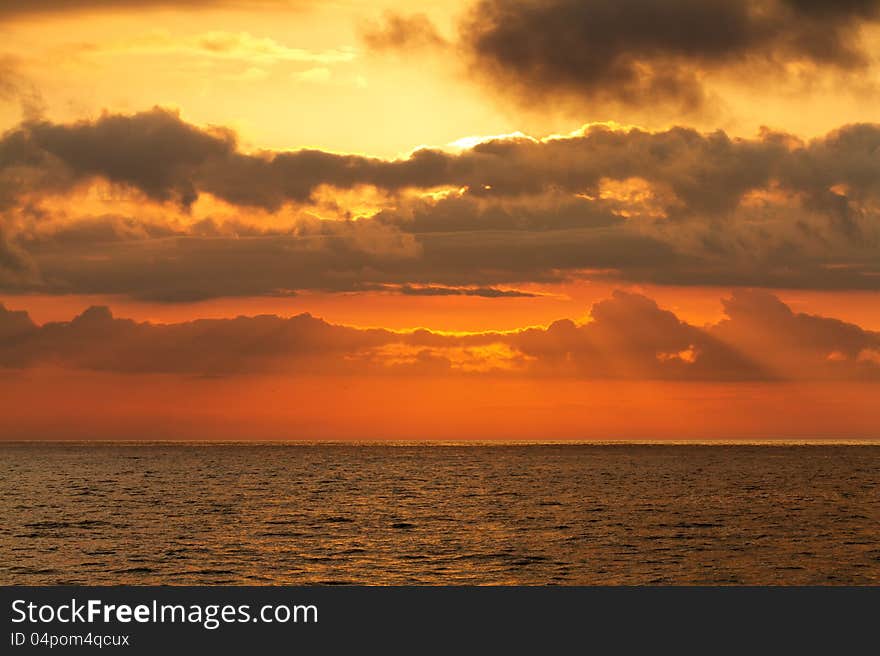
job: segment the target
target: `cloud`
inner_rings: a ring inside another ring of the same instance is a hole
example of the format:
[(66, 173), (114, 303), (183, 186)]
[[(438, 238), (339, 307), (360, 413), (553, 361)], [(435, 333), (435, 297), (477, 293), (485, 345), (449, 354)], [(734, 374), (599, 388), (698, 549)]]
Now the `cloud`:
[(785, 191), (820, 200), (836, 187), (845, 187), (846, 193), (833, 192), (844, 201), (874, 199), (880, 194), (880, 166), (875, 155), (880, 139), (880, 126), (873, 124), (850, 125), (806, 144), (786, 134), (767, 132), (754, 139), (732, 138), (720, 131), (706, 134), (682, 127), (656, 132), (594, 125), (567, 137), (542, 140), (515, 137), (485, 141), (456, 153), (422, 147), (405, 158), (391, 160), (310, 150), (246, 153), (239, 151), (233, 132), (219, 128), (202, 129), (182, 121), (176, 113), (157, 108), (133, 115), (106, 114), (95, 121), (61, 124), (34, 120), (6, 133), (0, 141), (0, 174), (15, 168), (34, 172), (33, 190), (60, 188), (95, 177), (134, 187), (155, 200), (191, 205), (200, 193), (209, 193), (232, 204), (276, 210), (287, 202), (309, 202), (319, 185), (346, 189), (369, 185), (389, 192), (450, 186), (463, 187), (473, 196), (492, 198), (517, 197), (557, 190), (594, 198), (604, 180), (625, 181), (638, 179), (671, 192), (663, 210), (676, 218), (696, 214), (719, 216), (736, 208), (746, 193), (776, 185)]
[(399, 203), (394, 209), (384, 209), (375, 215), (375, 220), (418, 234), (458, 231), (496, 231), (500, 230), (543, 231), (582, 228), (602, 228), (620, 225), (626, 219), (615, 211), (621, 208), (613, 202), (603, 199), (590, 199), (568, 193), (541, 193), (513, 199), (484, 197), (485, 191), (475, 193), (453, 193), (437, 199), (421, 198), (405, 203)]
[(17, 95), (18, 87), (17, 83), (18, 71), (14, 59), (7, 56), (0, 59), (0, 100), (9, 100)]
[(591, 311), (592, 321), (579, 325), (570, 320), (557, 321), (546, 329), (529, 329), (515, 336), (514, 342), (526, 355), (535, 357), (546, 375), (557, 375), (561, 372), (588, 378), (662, 379), (710, 379), (714, 380), (763, 379), (767, 377), (759, 362), (716, 339), (705, 331), (683, 322), (671, 312), (659, 308), (653, 300), (641, 295), (615, 291), (613, 298), (594, 304)]
[(670, 106), (683, 113), (702, 110), (708, 100), (704, 82), (707, 77), (767, 72), (785, 78), (787, 65), (804, 63), (841, 72), (863, 71), (871, 60), (860, 38), (859, 28), (880, 18), (880, 1), (864, 0), (837, 3), (806, 0), (549, 0), (538, 2), (526, 0), (481, 0), (474, 4), (462, 26), (460, 39), (474, 70), (505, 94), (512, 94), (528, 104), (551, 97), (577, 98), (583, 103), (597, 105), (610, 102), (628, 106), (660, 108)]
[(744, 352), (753, 352), (760, 348), (764, 353), (763, 360), (767, 369), (786, 376), (801, 377), (844, 378), (861, 375), (867, 376), (876, 373), (870, 365), (872, 360), (864, 356), (877, 348), (880, 334), (863, 330), (858, 326), (835, 319), (794, 312), (771, 293), (760, 291), (739, 291), (723, 301), (726, 318), (711, 328), (710, 334)]
[(35, 262), (41, 274), (40, 279), (0, 285), (11, 292), (123, 294), (142, 299), (167, 302), (198, 300), (217, 297), (289, 294), (298, 290), (353, 291), (389, 286), (400, 291), (425, 287), (491, 289), (527, 280), (559, 282), (565, 278), (565, 271), (596, 267), (607, 269), (617, 266), (656, 268), (677, 265), (678, 255), (654, 239), (591, 230), (562, 230), (534, 233), (526, 231), (481, 231), (477, 236), (467, 231), (414, 235), (373, 220), (325, 221), (288, 230), (271, 230), (200, 223), (175, 229), (119, 217), (106, 216), (60, 226), (52, 232), (43, 227), (17, 237), (18, 248)]
[(212, 31), (189, 39), (182, 44), (198, 52), (224, 58), (241, 59), (262, 63), (275, 63), (281, 61), (312, 62), (327, 64), (352, 61), (357, 55), (352, 49), (333, 50), (316, 52), (286, 46), (268, 37), (257, 37), (245, 32), (235, 33), (219, 31)]
[(103, 216), (19, 235), (19, 250), (29, 254), (41, 272), (40, 280), (9, 282), (3, 287), (48, 293), (97, 293), (124, 294), (140, 299), (163, 302), (185, 302), (220, 297), (293, 295), (297, 289), (362, 289), (372, 280), (393, 280), (405, 276), (408, 263), (417, 259), (422, 249), (413, 237), (372, 221), (316, 222), (291, 229), (271, 230), (201, 221), (188, 227), (138, 221), (123, 217)]
[[(851, 124), (808, 142), (770, 130), (748, 139), (678, 127), (656, 132), (596, 124), (566, 136), (543, 139), (515, 136), (487, 139), (453, 150), (422, 148), (403, 158), (385, 159), (312, 150), (243, 152), (231, 130), (193, 126), (171, 111), (157, 109), (132, 115), (106, 114), (95, 120), (66, 124), (35, 120), (24, 123), (0, 137), (0, 208), (7, 255), (13, 251), (32, 261), (41, 275), (18, 282), (0, 282), (5, 290), (56, 293), (119, 293), (154, 299), (183, 299), (230, 295), (287, 293), (300, 289), (350, 290), (383, 284), (453, 287), (494, 287), (530, 281), (557, 281), (580, 275), (667, 284), (846, 289), (880, 289), (876, 250), (880, 241), (880, 125)], [(77, 215), (78, 199), (94, 184), (109, 184), (146, 201), (127, 207), (134, 215)], [(200, 198), (222, 203), (229, 215), (225, 221), (199, 208)], [(358, 193), (370, 198), (367, 209), (355, 209)], [(339, 220), (316, 220), (326, 209)], [(156, 217), (148, 221), (136, 215), (149, 212)], [(205, 231), (223, 224), (226, 232)]]
[(449, 44), (439, 33), (435, 26), (425, 14), (406, 15), (394, 12), (385, 12), (382, 21), (375, 21), (367, 23), (361, 27), (361, 37), (368, 48), (375, 51), (396, 50), (414, 50), (445, 47)]
[(31, 320), (27, 312), (23, 311), (13, 311), (7, 309), (0, 303), (0, 337), (4, 348), (9, 348), (9, 343), (20, 338), (34, 335), (39, 329), (37, 325)]
[(181, 324), (155, 325), (114, 318), (108, 308), (95, 306), (68, 322), (49, 323), (37, 328), (29, 327), (21, 313), (0, 310), (0, 333), (7, 336), (0, 361), (6, 366), (21, 367), (38, 364), (97, 370), (136, 373), (158, 372), (206, 375), (305, 367), (313, 360), (323, 358), (321, 369), (332, 370), (334, 355), (382, 343), (384, 332), (352, 329), (328, 324), (307, 314), (285, 319), (273, 316), (243, 317), (227, 320), (200, 320)]
[(29, 256), (17, 244), (10, 242), (6, 235), (2, 225), (0, 225), (0, 286), (9, 285), (14, 287), (23, 284), (33, 283), (34, 265)]
[(643, 295), (619, 292), (593, 306), (586, 324), (562, 319), (545, 328), (529, 328), (512, 332), (453, 335), (421, 330), (406, 332), (336, 326), (305, 313), (288, 319), (270, 315), (193, 321), (175, 324), (154, 324), (114, 318), (107, 307), (92, 307), (71, 321), (35, 325), (24, 312), (14, 312), (0, 306), (0, 367), (21, 368), (47, 366), (131, 373), (171, 373), (193, 375), (227, 375), (273, 372), (334, 374), (347, 373), (430, 375), (441, 373), (567, 378), (643, 380), (880, 380), (880, 365), (874, 356), (880, 349), (880, 335), (834, 319), (795, 313), (767, 292), (740, 292), (723, 301), (727, 317), (711, 327), (691, 326)]
[(534, 298), (536, 294), (514, 289), (501, 289), (493, 287), (449, 287), (434, 285), (415, 286), (411, 285), (385, 285), (377, 287), (377, 289), (396, 292), (406, 296), (470, 296), (488, 298)]
[(6, 174), (16, 175), (17, 170), (24, 169), (32, 174), (33, 188), (52, 192), (69, 190), (76, 184), (97, 177), (136, 188), (155, 201), (176, 201), (184, 205), (193, 203), (198, 194), (194, 177), (197, 171), (209, 158), (226, 156), (235, 148), (232, 133), (218, 130), (206, 131), (184, 123), (175, 113), (159, 110), (129, 116), (107, 114), (94, 122), (84, 121), (67, 125), (38, 121), (26, 123), (19, 129), (6, 133), (0, 144), (0, 186)]
[(21, 63), (18, 58), (8, 55), (0, 55), (0, 102), (12, 102), (20, 104), (22, 116), (25, 120), (36, 120), (44, 113), (44, 100), (39, 90), (23, 73)]
[(357, 52), (351, 48), (344, 48), (315, 51), (289, 47), (271, 38), (255, 36), (248, 32), (235, 32), (216, 30), (185, 36), (177, 36), (166, 30), (154, 30), (141, 36), (100, 44), (82, 44), (75, 47), (77, 54), (117, 56), (124, 54), (141, 54), (181, 56), (192, 56), (206, 58), (247, 62), (256, 66), (272, 65), (284, 62), (302, 62), (320, 64), (333, 64), (349, 62), (357, 58)]
[(291, 74), (292, 79), (302, 82), (311, 83), (325, 83), (330, 81), (332, 77), (332, 72), (327, 67), (318, 67), (296, 72)]

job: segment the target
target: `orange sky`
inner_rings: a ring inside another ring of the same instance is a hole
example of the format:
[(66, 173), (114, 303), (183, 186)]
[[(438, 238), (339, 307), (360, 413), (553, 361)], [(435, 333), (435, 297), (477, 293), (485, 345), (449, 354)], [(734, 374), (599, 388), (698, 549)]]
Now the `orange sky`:
[(876, 397), (880, 375), (880, 126), (874, 122), (880, 87), (880, 7), (751, 0), (723, 3), (655, 2), (607, 13), (599, 0), (435, 0), (427, 3), (293, 0), (101, 3), (87, 0), (0, 4), (0, 439), (647, 439), (880, 438)]
[[(875, 439), (880, 413), (876, 403), (876, 390), (862, 385), (623, 383), (527, 382), (432, 379), (408, 380), (405, 385), (394, 379), (254, 377), (243, 380), (184, 380), (169, 377), (145, 378), (95, 374), (40, 372), (18, 381), (0, 380), (2, 393), (0, 428), (7, 439), (83, 439), (346, 440), (608, 440), (627, 439), (644, 440)], [(52, 399), (52, 412), (35, 412), (31, 404), (38, 398)], [(797, 406), (797, 418), (789, 413)]]

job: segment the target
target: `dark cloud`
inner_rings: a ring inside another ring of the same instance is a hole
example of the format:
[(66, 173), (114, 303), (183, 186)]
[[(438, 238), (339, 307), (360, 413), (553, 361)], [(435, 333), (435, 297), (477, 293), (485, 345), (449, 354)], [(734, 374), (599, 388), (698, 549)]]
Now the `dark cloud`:
[(33, 263), (27, 253), (16, 244), (9, 242), (2, 225), (0, 223), (0, 286), (8, 285), (14, 287), (24, 284), (33, 283)]
[(394, 12), (386, 12), (381, 22), (373, 22), (365, 24), (361, 30), (361, 38), (370, 49), (378, 51), (389, 50), (407, 50), (444, 47), (449, 44), (439, 33), (433, 23), (423, 14), (404, 15)]
[(201, 221), (190, 227), (175, 227), (112, 216), (106, 216), (63, 225), (51, 230), (40, 227), (19, 235), (17, 242), (39, 267), (41, 279), (1, 285), (7, 289), (51, 293), (98, 293), (123, 294), (142, 299), (163, 302), (186, 302), (224, 296), (290, 296), (298, 289), (354, 290), (368, 288), (370, 284), (408, 280), (408, 273), (419, 268), (419, 245), (412, 237), (371, 221), (324, 221), (294, 229), (276, 230)]
[(527, 102), (544, 101), (548, 94), (577, 97), (588, 103), (614, 102), (641, 107), (671, 104), (681, 111), (699, 110), (707, 99), (702, 80), (705, 74), (741, 73), (755, 67), (772, 68), (781, 76), (787, 63), (808, 62), (842, 71), (859, 70), (870, 61), (859, 39), (858, 27), (880, 16), (880, 1), (858, 0), (837, 3), (818, 0), (563, 0), (481, 0), (474, 5), (462, 27), (461, 40), (476, 70), (507, 93), (514, 93)]
[(824, 0), (785, 0), (784, 4), (803, 14), (838, 20), (842, 17), (869, 18), (876, 18), (880, 10), (880, 4), (875, 0), (838, 0), (831, 2)]
[(182, 121), (175, 113), (156, 109), (152, 111), (128, 116), (106, 114), (94, 122), (84, 121), (66, 125), (40, 121), (26, 123), (20, 129), (8, 132), (0, 143), (0, 167), (3, 173), (24, 169), (32, 172), (32, 185), (50, 190), (67, 190), (75, 184), (97, 177), (136, 188), (155, 201), (176, 201), (184, 205), (192, 204), (197, 196), (195, 176), (208, 159), (228, 156), (235, 148), (234, 139), (229, 132), (201, 130)]
[(358, 330), (328, 324), (307, 314), (285, 319), (274, 316), (241, 317), (228, 320), (199, 320), (182, 324), (158, 325), (114, 318), (107, 307), (92, 307), (69, 322), (48, 323), (38, 328), (31, 326), (26, 314), (0, 310), (0, 335), (5, 335), (0, 361), (6, 367), (24, 367), (42, 365), (135, 373), (158, 372), (204, 375), (312, 367), (315, 360), (319, 360), (321, 369), (332, 371), (335, 357), (389, 341), (386, 332), (378, 330)]
[(532, 328), (510, 333), (442, 334), (424, 330), (400, 332), (333, 325), (307, 314), (286, 318), (266, 316), (205, 320), (163, 325), (114, 318), (106, 307), (92, 307), (71, 321), (35, 325), (24, 312), (13, 312), (0, 305), (0, 366), (15, 368), (49, 366), (133, 373), (172, 373), (192, 375), (228, 375), (273, 371), (295, 373), (391, 373), (430, 374), (438, 371), (595, 379), (736, 380), (880, 379), (880, 335), (834, 319), (795, 313), (773, 296), (762, 292), (738, 292), (724, 302), (727, 318), (712, 327), (700, 328), (686, 323), (645, 296), (617, 291), (611, 298), (593, 305), (587, 324), (562, 319), (545, 328)]
[[(201, 191), (235, 204), (274, 210), (287, 202), (307, 202), (321, 184), (344, 189), (367, 185), (391, 192), (447, 186), (465, 187), (472, 196), (488, 198), (515, 197), (552, 191), (596, 195), (603, 179), (622, 180), (637, 177), (668, 188), (675, 197), (664, 209), (679, 214), (721, 214), (735, 208), (745, 193), (777, 182), (794, 193), (821, 194), (840, 183), (850, 187), (847, 198), (876, 197), (880, 191), (876, 151), (880, 138), (880, 126), (872, 124), (850, 125), (806, 145), (785, 134), (767, 133), (755, 139), (732, 139), (722, 132), (706, 134), (682, 127), (659, 132), (613, 130), (598, 126), (571, 137), (538, 142), (521, 137), (483, 142), (458, 154), (422, 148), (405, 159), (389, 160), (311, 150), (243, 154), (237, 149), (234, 134), (220, 129), (204, 130), (182, 122), (177, 114), (158, 109), (133, 115), (105, 115), (95, 121), (70, 124), (32, 122), (6, 133), (0, 141), (0, 174), (31, 172), (33, 189), (63, 189), (73, 183), (97, 177), (136, 188), (154, 200), (191, 204)], [(27, 178), (18, 193), (29, 191)]]
[[(199, 300), (221, 296), (287, 295), (297, 290), (356, 291), (390, 285), (402, 290), (428, 286), (490, 289), (498, 285), (514, 285), (525, 280), (555, 282), (563, 280), (568, 270), (625, 268), (629, 271), (682, 267), (685, 259), (665, 244), (650, 238), (591, 229), (543, 231), (482, 231), (477, 235), (464, 231), (411, 235), (374, 221), (324, 222), (314, 231), (232, 235), (180, 234), (169, 237), (149, 237), (147, 231), (160, 232), (155, 226), (140, 227), (109, 217), (110, 226), (90, 221), (84, 226), (72, 225), (53, 233), (36, 233), (19, 241), (41, 271), (39, 280), (2, 285), (4, 289), (21, 292), (123, 294), (142, 299), (167, 302)], [(487, 291), (482, 296), (498, 295)]]
[(478, 194), (453, 195), (437, 200), (416, 200), (391, 210), (383, 210), (374, 216), (376, 220), (416, 234), (458, 231), (478, 231), (505, 230), (536, 231), (610, 227), (621, 224), (626, 220), (614, 211), (621, 208), (610, 201), (574, 197), (570, 194), (550, 194), (540, 198), (531, 197), (512, 201), (480, 198)]
[(488, 298), (528, 298), (535, 297), (535, 294), (516, 290), (487, 287), (468, 288), (464, 287), (446, 287), (434, 285), (421, 286), (403, 285), (393, 289), (401, 294), (411, 296), (472, 296)]
[[(659, 132), (594, 126), (572, 136), (539, 141), (526, 138), (497, 138), (457, 152), (423, 148), (404, 158), (391, 160), (310, 150), (243, 153), (229, 130), (196, 128), (169, 111), (156, 109), (131, 116), (106, 115), (94, 121), (68, 124), (28, 122), (0, 137), (0, 201), (5, 263), (31, 261), (40, 275), (0, 281), (4, 290), (58, 293), (118, 293), (158, 300), (187, 300), (217, 296), (288, 293), (301, 289), (351, 290), (382, 284), (486, 288), (528, 281), (558, 281), (587, 270), (593, 276), (659, 283), (876, 290), (880, 284), (880, 125), (850, 125), (808, 142), (770, 131), (749, 140), (677, 127)], [(40, 207), (42, 197), (64, 194), (97, 179), (136, 191), (178, 217), (206, 193), (247, 211), (308, 210), (319, 202), (318, 189), (376, 188), (381, 198), (378, 214), (349, 221), (310, 221), (284, 229), (261, 227), (254, 219), (163, 221), (109, 216), (54, 219), (52, 211)], [(418, 194), (443, 188), (441, 195)]]
[(3, 348), (8, 349), (16, 340), (34, 335), (39, 329), (37, 325), (31, 320), (27, 312), (23, 311), (13, 311), (0, 304), (0, 340), (2, 340)]
[(615, 292), (612, 298), (595, 304), (591, 311), (592, 321), (580, 326), (569, 320), (556, 321), (547, 329), (529, 329), (515, 336), (515, 343), (526, 355), (538, 357), (538, 367), (550, 375), (566, 370), (574, 375), (599, 378), (742, 379), (765, 379), (767, 375), (759, 362), (726, 345), (703, 330), (683, 322), (671, 312), (659, 308), (653, 300), (637, 294)]
[(566, 374), (592, 378), (724, 380), (855, 379), (880, 379), (880, 334), (835, 319), (795, 313), (775, 296), (766, 292), (741, 290), (723, 301), (726, 318), (717, 324), (701, 329), (682, 321), (671, 312), (658, 307), (652, 299), (636, 294), (615, 292), (612, 298), (594, 304), (591, 311), (592, 321), (580, 325), (568, 320), (557, 321), (546, 329), (529, 329), (510, 335), (511, 343), (524, 354), (534, 358), (533, 372), (548, 375)]
[(78, 184), (97, 177), (139, 190), (151, 199), (160, 202), (173, 201), (189, 207), (201, 192), (207, 192), (231, 203), (274, 210), (287, 202), (307, 202), (318, 185), (332, 185), (343, 189), (368, 184), (388, 190), (439, 185), (464, 174), (449, 170), (456, 162), (441, 152), (420, 150), (407, 159), (391, 161), (311, 150), (244, 154), (237, 150), (233, 133), (222, 129), (201, 129), (183, 122), (175, 112), (158, 108), (132, 115), (105, 114), (96, 120), (60, 125), (45, 121), (30, 121), (6, 133), (0, 141), (0, 175), (9, 179), (15, 174), (17, 185), (9, 181), (5, 196), (30, 191), (66, 191)]
[(880, 334), (863, 330), (858, 326), (835, 319), (794, 312), (771, 293), (760, 291), (739, 291), (723, 301), (726, 318), (711, 328), (710, 333), (726, 343), (744, 352), (754, 352), (758, 348), (764, 353), (763, 360), (768, 371), (793, 377), (844, 378), (875, 375), (877, 371), (873, 365), (880, 362)]

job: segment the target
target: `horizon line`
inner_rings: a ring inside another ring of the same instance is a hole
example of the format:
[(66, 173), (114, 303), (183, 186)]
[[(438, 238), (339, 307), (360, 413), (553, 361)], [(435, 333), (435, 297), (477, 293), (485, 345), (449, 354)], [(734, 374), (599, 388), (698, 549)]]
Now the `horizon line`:
[(232, 439), (169, 439), (122, 440), (116, 439), (30, 439), (0, 440), (0, 447), (41, 445), (53, 446), (251, 446), (306, 447), (310, 446), (407, 447), (428, 447), (545, 446), (763, 446), (779, 447), (790, 446), (880, 446), (880, 438), (852, 439), (807, 438), (715, 439), (604, 439), (600, 440), (566, 439), (553, 440), (479, 439), (436, 439), (409, 440), (329, 439), (325, 440), (267, 439), (252, 440)]

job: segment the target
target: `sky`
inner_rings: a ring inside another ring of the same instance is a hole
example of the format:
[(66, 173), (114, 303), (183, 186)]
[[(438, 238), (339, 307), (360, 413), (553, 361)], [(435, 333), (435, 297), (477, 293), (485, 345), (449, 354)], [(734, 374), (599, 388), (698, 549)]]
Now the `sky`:
[(33, 0), (0, 2), (0, 439), (524, 439), (880, 439), (880, 120), (880, 0), (439, 0), (426, 3), (292, 0)]

